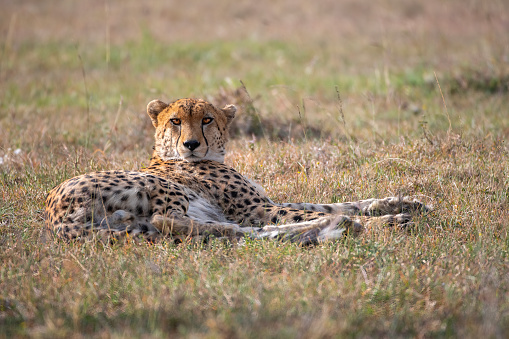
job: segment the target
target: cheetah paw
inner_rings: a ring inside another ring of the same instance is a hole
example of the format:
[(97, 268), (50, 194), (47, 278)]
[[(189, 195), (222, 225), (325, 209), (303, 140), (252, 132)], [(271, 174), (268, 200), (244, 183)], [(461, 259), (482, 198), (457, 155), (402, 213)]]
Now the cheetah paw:
[(417, 200), (406, 197), (401, 198), (397, 197), (388, 197), (383, 199), (377, 199), (363, 209), (363, 214), (370, 216), (376, 216), (395, 215), (403, 213), (422, 212), (428, 212), (432, 208), (428, 206)]

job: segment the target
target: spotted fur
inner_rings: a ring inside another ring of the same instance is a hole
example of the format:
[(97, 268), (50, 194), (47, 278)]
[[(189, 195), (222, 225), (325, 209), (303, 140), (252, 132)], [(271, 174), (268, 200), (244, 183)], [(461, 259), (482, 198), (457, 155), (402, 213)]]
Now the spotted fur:
[(428, 210), (422, 203), (406, 198), (401, 199), (393, 197), (333, 204), (290, 203), (276, 204), (256, 185), (232, 168), (224, 164), (225, 144), (228, 140), (228, 128), (235, 115), (236, 109), (232, 104), (220, 109), (203, 100), (181, 99), (169, 104), (156, 100), (150, 102), (146, 108), (155, 128), (155, 149), (149, 166), (141, 171), (108, 171), (85, 174), (65, 181), (51, 191), (46, 201), (46, 220), (48, 228), (56, 235), (65, 239), (114, 238), (143, 238), (154, 241), (163, 238), (178, 240), (190, 237), (197, 238), (215, 236), (266, 238), (274, 238), (308, 244), (334, 239), (349, 233), (358, 233), (374, 224), (408, 225), (411, 221), (410, 211)]

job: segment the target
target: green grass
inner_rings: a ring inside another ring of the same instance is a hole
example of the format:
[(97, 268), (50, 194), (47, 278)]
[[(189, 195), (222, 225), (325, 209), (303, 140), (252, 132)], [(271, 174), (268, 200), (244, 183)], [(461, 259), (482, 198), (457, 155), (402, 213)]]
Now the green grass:
[[(509, 134), (508, 55), (502, 12), (496, 3), (430, 2), (420, 5), (393, 0), (387, 2), (332, 5), (329, 11), (302, 2), (302, 14), (280, 4), (261, 9), (256, 6), (242, 10), (238, 5), (208, 8), (210, 22), (187, 8), (168, 14), (157, 1), (151, 11), (130, 2), (123, 17), (117, 3), (111, 1), (111, 42), (91, 34), (93, 25), (105, 15), (104, 4), (91, 6), (74, 18), (75, 38), (59, 35), (63, 24), (58, 23), (72, 6), (31, 3), (45, 15), (34, 17), (29, 6), (7, 4), (1, 15), (0, 90), (0, 337), (306, 337), (505, 337), (509, 331), (509, 150), (505, 142)], [(435, 207), (431, 214), (416, 217), (416, 225), (407, 232), (379, 229), (312, 248), (267, 241), (249, 241), (243, 245), (213, 242), (205, 247), (191, 244), (66, 244), (45, 235), (42, 214), (46, 192), (65, 179), (86, 172), (105, 169), (137, 169), (147, 164), (153, 141), (153, 128), (144, 110), (151, 99), (173, 100), (182, 97), (202, 97), (220, 105), (232, 102), (239, 107), (226, 162), (262, 185), (274, 201), (327, 203), (396, 195), (411, 195)], [(202, 37), (215, 26), (231, 28), (221, 37)], [(151, 26), (161, 12), (169, 21), (162, 26)], [(19, 22), (21, 16), (40, 29), (33, 32)], [(129, 35), (133, 26), (137, 27), (138, 36)], [(259, 29), (264, 21), (272, 29)], [(292, 14), (299, 18), (292, 27)]]

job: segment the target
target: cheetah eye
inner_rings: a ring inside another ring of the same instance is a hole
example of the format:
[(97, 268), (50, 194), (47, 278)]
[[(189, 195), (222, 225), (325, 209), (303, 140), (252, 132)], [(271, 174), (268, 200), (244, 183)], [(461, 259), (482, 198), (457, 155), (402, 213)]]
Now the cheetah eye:
[(173, 125), (180, 125), (181, 123), (181, 119), (175, 118), (174, 119), (170, 119), (170, 121), (171, 121)]
[(213, 120), (213, 118), (207, 117), (202, 119), (202, 124), (205, 125), (210, 124)]

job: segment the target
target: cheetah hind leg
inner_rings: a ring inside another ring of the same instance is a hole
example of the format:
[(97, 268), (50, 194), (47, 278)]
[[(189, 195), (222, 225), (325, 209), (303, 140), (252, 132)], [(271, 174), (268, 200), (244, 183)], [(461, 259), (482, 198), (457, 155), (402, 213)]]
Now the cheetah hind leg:
[(274, 240), (295, 242), (304, 245), (308, 245), (337, 239), (343, 237), (346, 233), (351, 232), (355, 234), (362, 232), (364, 226), (347, 216), (332, 216), (324, 217), (311, 221), (291, 224), (277, 225), (269, 225), (261, 228), (253, 227), (241, 227), (235, 224), (216, 222), (205, 223), (185, 216), (170, 216), (154, 215), (150, 222), (165, 236), (168, 236), (174, 239), (187, 239), (191, 240), (200, 239), (213, 235), (218, 238), (239, 239), (245, 237), (256, 239), (274, 239)]
[(251, 232), (247, 229), (243, 229), (238, 224), (210, 221), (203, 221), (194, 219), (186, 215), (171, 215), (167, 216), (159, 215), (154, 215), (150, 222), (163, 236), (172, 237), (176, 239), (193, 238), (201, 239), (212, 235), (218, 237), (239, 238)]
[(206, 223), (192, 219), (186, 216), (170, 216), (154, 215), (150, 222), (165, 236), (171, 237), (174, 239), (202, 239), (211, 235), (220, 238), (238, 239), (245, 237), (256, 239), (272, 239), (282, 241), (287, 241), (296, 242), (303, 245), (313, 244), (330, 240), (337, 239), (345, 235), (345, 231), (352, 231), (359, 234), (363, 229), (362, 225), (346, 216), (336, 216), (324, 217), (311, 221), (291, 224), (279, 225), (269, 225), (261, 228), (255, 227), (241, 227), (235, 224), (216, 222)]

